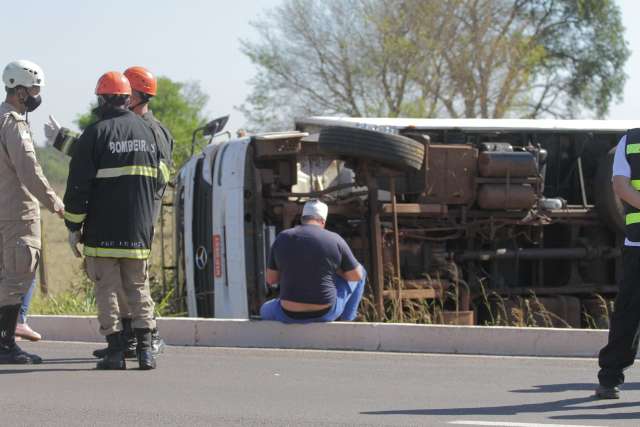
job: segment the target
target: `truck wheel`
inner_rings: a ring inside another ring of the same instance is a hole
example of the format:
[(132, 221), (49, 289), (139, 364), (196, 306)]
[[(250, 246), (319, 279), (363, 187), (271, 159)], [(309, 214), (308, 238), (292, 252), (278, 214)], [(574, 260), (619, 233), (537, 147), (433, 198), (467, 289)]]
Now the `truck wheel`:
[(614, 155), (615, 151), (615, 147), (608, 152), (606, 156), (599, 161), (594, 181), (594, 196), (595, 206), (598, 213), (605, 225), (615, 232), (623, 234), (625, 226), (624, 215), (624, 209), (621, 201), (615, 194), (613, 190), (611, 181)]
[(344, 127), (328, 127), (321, 130), (318, 144), (320, 151), (332, 154), (373, 160), (383, 165), (398, 169), (405, 169), (409, 168), (419, 170), (421, 169), (424, 161), (424, 144), (403, 136), (358, 128)]

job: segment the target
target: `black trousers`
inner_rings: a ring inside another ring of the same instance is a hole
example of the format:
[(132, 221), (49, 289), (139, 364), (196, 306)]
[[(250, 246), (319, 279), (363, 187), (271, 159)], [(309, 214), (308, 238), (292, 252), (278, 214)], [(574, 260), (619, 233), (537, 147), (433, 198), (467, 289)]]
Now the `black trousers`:
[(614, 306), (614, 311), (610, 320), (610, 325), (608, 343), (599, 353), (599, 361), (600, 369), (598, 376), (600, 384), (607, 387), (613, 387), (622, 384), (625, 378), (623, 371), (633, 364), (638, 350), (638, 341), (640, 330), (640, 247), (625, 247), (623, 251), (623, 279)]

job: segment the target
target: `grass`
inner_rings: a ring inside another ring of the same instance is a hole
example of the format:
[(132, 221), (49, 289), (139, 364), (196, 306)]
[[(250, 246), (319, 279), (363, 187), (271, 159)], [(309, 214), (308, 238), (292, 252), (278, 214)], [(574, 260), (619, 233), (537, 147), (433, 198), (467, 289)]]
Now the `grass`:
[[(546, 307), (544, 301), (533, 292), (529, 295), (506, 298), (489, 290), (481, 283), (478, 295), (472, 303), (474, 311), (478, 314), (482, 312), (483, 326), (543, 327), (556, 327), (571, 328), (567, 321)], [(458, 286), (451, 286), (441, 298), (399, 301), (395, 293), (384, 299), (384, 317), (380, 320), (377, 314), (373, 292), (370, 286), (367, 287), (359, 311), (358, 321), (379, 321), (393, 323), (440, 324), (451, 323), (445, 321), (449, 316), (445, 316), (446, 313), (457, 313), (459, 309), (457, 303), (459, 296), (459, 286), (467, 286), (455, 273), (452, 278), (458, 281)], [(591, 329), (606, 329), (609, 325), (609, 316), (613, 309), (613, 301), (596, 294), (592, 303), (582, 305), (581, 320), (581, 327)], [(393, 266), (385, 266), (385, 290), (397, 289), (397, 280), (392, 276)]]
[[(44, 288), (41, 279), (42, 275), (38, 273), (38, 289), (31, 303), (29, 314), (50, 314), (96, 315), (97, 311), (95, 304), (94, 284), (84, 274), (83, 260), (75, 257), (72, 253), (67, 241), (68, 233), (63, 220), (56, 215), (43, 209), (42, 214), (44, 251), (40, 266), (46, 273), (46, 284)], [(156, 315), (161, 316), (173, 316), (185, 314), (177, 309), (179, 305), (173, 299), (174, 292), (171, 286), (171, 276), (167, 276), (167, 287), (163, 286), (160, 249), (160, 228), (158, 225), (151, 258), (150, 259), (149, 280), (153, 298), (156, 303)], [(164, 233), (165, 247), (170, 261), (172, 256), (172, 244), (171, 209), (166, 212)], [(64, 195), (64, 184), (53, 184), (54, 188), (59, 196)], [(171, 198), (172, 194), (168, 190), (167, 199)]]
[[(83, 272), (78, 274), (76, 281), (68, 289), (44, 296), (40, 291), (36, 294), (31, 303), (30, 310), (30, 314), (54, 315), (97, 315), (97, 309), (95, 295), (95, 287), (92, 281)], [(162, 289), (159, 282), (150, 280), (150, 286), (152, 295), (161, 295), (159, 297), (154, 298), (156, 316), (163, 317), (177, 315), (171, 311), (172, 289), (162, 296)]]
[(93, 315), (97, 314), (97, 310), (93, 283), (84, 274), (80, 274), (77, 281), (73, 283), (69, 289), (50, 294), (47, 297), (40, 292), (36, 294), (31, 303), (30, 310), (30, 314), (61, 315)]

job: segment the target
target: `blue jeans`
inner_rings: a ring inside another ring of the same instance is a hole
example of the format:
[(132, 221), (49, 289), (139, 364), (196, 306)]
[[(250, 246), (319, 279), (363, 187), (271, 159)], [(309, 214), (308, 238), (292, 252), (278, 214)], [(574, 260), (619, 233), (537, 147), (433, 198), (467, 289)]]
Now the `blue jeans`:
[(19, 311), (18, 322), (22, 324), (26, 323), (27, 315), (32, 297), (36, 286), (36, 279), (34, 278), (28, 290), (24, 295), (22, 300), (22, 304)]
[(363, 295), (366, 278), (366, 271), (362, 268), (363, 278), (356, 282), (348, 282), (338, 275), (334, 275), (334, 280), (336, 287), (336, 302), (327, 313), (320, 317), (305, 319), (293, 319), (285, 314), (280, 304), (280, 298), (278, 298), (267, 301), (261, 306), (260, 313), (262, 320), (274, 320), (286, 323), (299, 323), (301, 324), (319, 322), (328, 322), (338, 320), (351, 321), (355, 319), (358, 311), (358, 307)]

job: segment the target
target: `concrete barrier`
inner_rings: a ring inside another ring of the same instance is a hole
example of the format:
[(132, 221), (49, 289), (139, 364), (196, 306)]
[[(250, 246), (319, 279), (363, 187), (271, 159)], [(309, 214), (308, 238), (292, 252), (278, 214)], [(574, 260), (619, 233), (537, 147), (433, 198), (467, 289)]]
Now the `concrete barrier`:
[[(607, 340), (607, 330), (465, 326), (425, 325), (381, 323), (358, 323), (338, 322), (301, 325), (287, 325), (277, 322), (261, 321), (183, 318), (160, 318), (157, 323), (162, 336), (168, 344), (189, 346), (242, 347), (402, 352), (498, 355), (511, 356), (537, 356), (594, 357)], [(49, 340), (104, 342), (104, 338), (98, 334), (98, 324), (95, 317), (77, 316), (34, 316), (29, 316), (29, 324)]]

